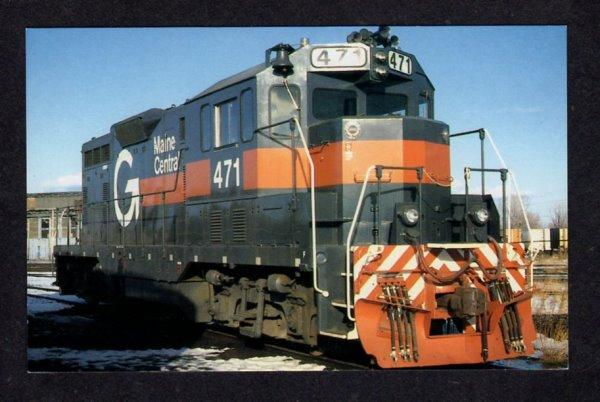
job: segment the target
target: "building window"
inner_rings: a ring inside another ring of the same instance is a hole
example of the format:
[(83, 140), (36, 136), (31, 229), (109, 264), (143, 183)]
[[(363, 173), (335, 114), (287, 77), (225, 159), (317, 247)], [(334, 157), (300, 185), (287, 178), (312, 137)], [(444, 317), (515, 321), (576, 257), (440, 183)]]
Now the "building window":
[(60, 219), (60, 233), (59, 237), (62, 238), (66, 238), (68, 235), (69, 231), (69, 219), (68, 217), (64, 217)]
[(241, 92), (240, 103), (240, 110), (241, 120), (240, 118), (242, 141), (248, 141), (252, 140), (254, 132), (254, 101), (253, 92), (250, 88)]
[(29, 218), (28, 221), (29, 225), (28, 238), (32, 239), (33, 238), (38, 238), (39, 236), (39, 219), (37, 218)]
[(212, 140), (213, 122), (214, 120), (212, 116), (213, 111), (211, 105), (207, 104), (201, 107), (200, 115), (201, 121), (201, 147), (203, 151), (207, 151), (211, 149), (212, 145)]
[(372, 116), (394, 115), (395, 116), (405, 116), (407, 107), (407, 99), (406, 95), (398, 94), (374, 93), (369, 93), (367, 96), (367, 115)]
[[(300, 91), (298, 87), (294, 85), (289, 86), (289, 92), (288, 91), (285, 86), (273, 86), (270, 92), (270, 124), (277, 123), (288, 120), (294, 116), (296, 111), (294, 103), (291, 98), (289, 93), (290, 91), (293, 98), (298, 106), (300, 106)], [(278, 130), (281, 134), (283, 125), (273, 128), (273, 130)], [(288, 130), (285, 134), (289, 134), (289, 127), (286, 126), (284, 130)]]
[(313, 116), (318, 119), (330, 119), (345, 116), (355, 116), (357, 112), (357, 96), (355, 91), (348, 90), (329, 89), (319, 88), (314, 90), (313, 95)]
[(77, 239), (79, 236), (79, 230), (77, 220), (72, 218), (69, 218), (70, 224), (69, 222), (70, 234), (70, 238), (73, 239)]
[(40, 238), (49, 238), (50, 224), (50, 219), (48, 218), (40, 218)]
[(186, 132), (185, 121), (185, 117), (181, 117), (179, 120), (179, 132), (180, 138), (181, 140), (185, 140)]
[(217, 148), (229, 145), (238, 142), (239, 134), (239, 124), (238, 103), (237, 99), (232, 99), (222, 103), (215, 105), (215, 121), (214, 128), (215, 126), (214, 147)]

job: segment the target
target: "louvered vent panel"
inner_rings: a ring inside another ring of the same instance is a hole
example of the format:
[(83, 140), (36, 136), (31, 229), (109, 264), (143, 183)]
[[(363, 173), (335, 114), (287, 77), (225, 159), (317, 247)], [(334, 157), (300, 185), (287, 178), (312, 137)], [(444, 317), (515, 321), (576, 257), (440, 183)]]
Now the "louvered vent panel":
[(102, 223), (107, 223), (108, 219), (108, 209), (106, 205), (102, 205)]
[(233, 209), (232, 214), (233, 241), (233, 242), (240, 243), (245, 243), (247, 239), (247, 224), (246, 209)]
[(181, 169), (182, 180), (183, 186), (184, 200), (184, 204), (187, 197), (187, 187), (186, 170), (186, 166), (183, 166)]
[(82, 193), (82, 198), (83, 202), (82, 209), (82, 217), (81, 215), (82, 224), (87, 225), (88, 221), (88, 211), (89, 207), (87, 205), (87, 187), (83, 187), (81, 191)]
[(211, 243), (223, 243), (223, 216), (221, 210), (211, 210), (209, 218), (209, 239)]
[(109, 199), (109, 184), (108, 182), (104, 182), (102, 186), (102, 197), (103, 201), (108, 201)]

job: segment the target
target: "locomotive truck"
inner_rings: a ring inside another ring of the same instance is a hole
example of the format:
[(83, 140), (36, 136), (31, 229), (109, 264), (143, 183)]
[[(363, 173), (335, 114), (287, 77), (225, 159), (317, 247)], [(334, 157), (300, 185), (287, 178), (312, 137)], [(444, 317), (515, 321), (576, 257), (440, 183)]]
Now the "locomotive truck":
[[(279, 44), (266, 50), (264, 62), (218, 82), (179, 106), (150, 109), (114, 124), (108, 133), (82, 144), (83, 211), (80, 244), (56, 246), (54, 252), (58, 284), (63, 294), (75, 294), (92, 302), (147, 301), (176, 306), (192, 321), (234, 328), (245, 338), (271, 337), (318, 347), (326, 337), (342, 342), (358, 342), (380, 367), (391, 368), (477, 363), (532, 354), (535, 333), (527, 277), (531, 262), (522, 243), (508, 243), (501, 234), (502, 219), (493, 198), (484, 191), (484, 178), (495, 176), (505, 185), (507, 170), (485, 168), (482, 146), (481, 167), (465, 167), (466, 194), (451, 194), (450, 143), (454, 136), (474, 134), (484, 141), (486, 130), (450, 134), (448, 124), (434, 119), (434, 87), (415, 56), (402, 50), (386, 26), (373, 33), (365, 29), (350, 34), (345, 42), (319, 45), (302, 38), (300, 45)], [(482, 194), (468, 194), (471, 174), (482, 174)]]

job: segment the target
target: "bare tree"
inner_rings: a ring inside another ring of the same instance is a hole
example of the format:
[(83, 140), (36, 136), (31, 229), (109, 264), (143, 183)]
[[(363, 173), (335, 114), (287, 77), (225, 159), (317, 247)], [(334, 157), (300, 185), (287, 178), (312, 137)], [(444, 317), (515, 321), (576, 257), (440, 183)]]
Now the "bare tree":
[(551, 228), (566, 228), (568, 225), (568, 217), (567, 208), (564, 203), (557, 203), (551, 208), (550, 215), (550, 220), (549, 224)]
[[(517, 196), (513, 195), (509, 198), (510, 212), (510, 227), (514, 229), (525, 229), (527, 226), (523, 214), (522, 209)], [(531, 228), (541, 228), (541, 219), (539, 214), (531, 211), (529, 206), (531, 201), (527, 195), (522, 196), (523, 203), (527, 212), (527, 216)]]

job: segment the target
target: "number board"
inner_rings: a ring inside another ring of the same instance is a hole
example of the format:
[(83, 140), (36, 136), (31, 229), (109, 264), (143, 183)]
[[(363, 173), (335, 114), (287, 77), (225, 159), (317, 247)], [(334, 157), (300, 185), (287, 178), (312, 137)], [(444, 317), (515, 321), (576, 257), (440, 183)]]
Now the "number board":
[(315, 47), (311, 53), (311, 62), (314, 67), (319, 68), (359, 67), (361, 67), (365, 65), (367, 61), (366, 49), (355, 47)]
[(412, 75), (412, 62), (411, 58), (407, 55), (402, 54), (394, 51), (388, 51), (388, 64), (390, 69), (394, 70), (407, 75)]

